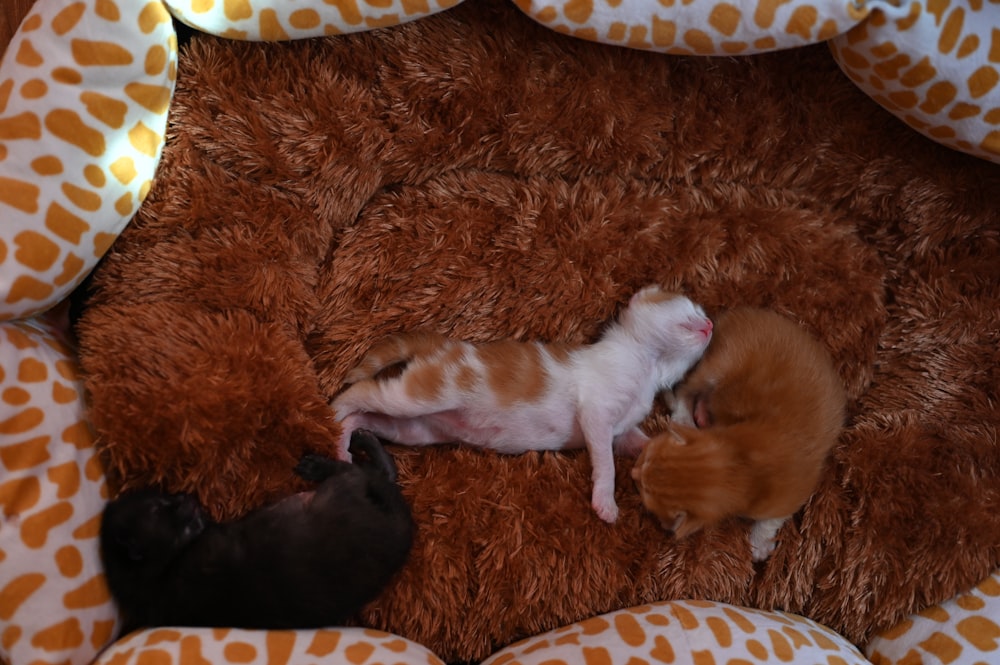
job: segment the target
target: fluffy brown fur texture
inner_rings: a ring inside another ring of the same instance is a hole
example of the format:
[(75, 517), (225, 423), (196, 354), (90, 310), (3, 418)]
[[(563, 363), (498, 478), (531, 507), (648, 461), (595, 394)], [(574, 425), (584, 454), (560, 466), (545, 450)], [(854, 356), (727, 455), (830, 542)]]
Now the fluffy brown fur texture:
[[(807, 614), (859, 642), (909, 613), (972, 585), (1000, 563), (1000, 451), (997, 447), (1000, 323), (1000, 168), (932, 144), (880, 109), (841, 75), (824, 46), (739, 59), (669, 57), (595, 45), (536, 26), (506, 0), (469, 0), (447, 12), (394, 29), (285, 44), (249, 44), (198, 35), (181, 48), (178, 86), (162, 165), (150, 196), (94, 276), (92, 302), (79, 325), (81, 356), (106, 469), (117, 486), (133, 487), (159, 481), (170, 490), (195, 492), (216, 518), (233, 517), (299, 488), (291, 470), (304, 451), (331, 452), (340, 430), (327, 402), (370, 344), (388, 334), (422, 327), (474, 342), (501, 338), (590, 343), (636, 289), (655, 281), (713, 309), (743, 304), (767, 307), (795, 319), (829, 348), (849, 394), (848, 426), (811, 501), (783, 528), (781, 543), (764, 567), (752, 565), (744, 524), (727, 523), (676, 542), (642, 508), (629, 473), (632, 460), (618, 460), (616, 497), (622, 515), (614, 526), (601, 522), (589, 507), (589, 459), (582, 453), (531, 453), (511, 457), (461, 447), (392, 448), (418, 527), (411, 559), (396, 581), (360, 621), (415, 639), (449, 660), (478, 659), (514, 639), (619, 607), (668, 598), (707, 598)], [(664, 426), (664, 409), (644, 423), (651, 434)]]
[(723, 312), (717, 319), (714, 338), (701, 361), (674, 391), (670, 426), (648, 441), (631, 472), (644, 505), (678, 538), (686, 537), (707, 526), (714, 526), (727, 517), (746, 517), (756, 521), (750, 534), (755, 561), (764, 559), (773, 551), (775, 530), (809, 499), (820, 479), (828, 455), (844, 428), (846, 394), (826, 348), (794, 322), (770, 310), (750, 307), (739, 307)]

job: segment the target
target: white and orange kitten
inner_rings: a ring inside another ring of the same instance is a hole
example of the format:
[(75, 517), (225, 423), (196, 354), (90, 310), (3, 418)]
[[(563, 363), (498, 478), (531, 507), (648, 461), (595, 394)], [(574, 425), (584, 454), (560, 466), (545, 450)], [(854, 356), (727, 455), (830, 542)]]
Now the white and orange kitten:
[[(635, 456), (648, 438), (637, 426), (650, 411), (656, 393), (675, 384), (702, 355), (712, 335), (712, 324), (701, 308), (684, 296), (666, 293), (655, 285), (637, 292), (619, 317), (594, 344), (584, 346), (505, 341), (477, 345), (431, 334), (400, 334), (377, 343), (345, 379), (351, 385), (331, 402), (343, 424), (342, 454), (354, 429), (365, 428), (386, 439), (403, 444), (463, 443), (513, 454), (531, 451), (586, 447), (592, 463), (592, 507), (603, 520), (614, 523), (619, 512), (614, 498), (614, 451)], [(376, 376), (384, 369), (405, 363), (401, 373), (390, 378)]]
[(826, 349), (795, 323), (772, 311), (743, 307), (727, 311), (717, 318), (714, 337), (702, 360), (675, 390), (673, 422), (663, 433), (650, 439), (631, 471), (644, 504), (679, 539), (728, 517), (739, 516), (755, 520), (751, 533), (753, 560), (765, 560), (773, 551), (778, 528), (807, 501), (818, 483), (826, 458), (841, 433), (845, 416), (845, 390)]

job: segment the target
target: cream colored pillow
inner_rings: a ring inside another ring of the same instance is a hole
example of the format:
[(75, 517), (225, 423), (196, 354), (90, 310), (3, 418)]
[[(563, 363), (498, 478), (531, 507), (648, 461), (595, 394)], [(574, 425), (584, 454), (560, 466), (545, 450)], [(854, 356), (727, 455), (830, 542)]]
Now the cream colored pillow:
[(231, 39), (258, 41), (278, 41), (350, 33), (395, 25), (433, 14), (458, 4), (461, 0), (318, 0), (308, 2), (289, 2), (285, 0), (164, 0), (170, 10), (179, 20), (199, 30)]
[(512, 0), (528, 15), (552, 29), (592, 41), (675, 54), (694, 55), (724, 55), (747, 54), (802, 46), (826, 40), (853, 27), (868, 14), (864, 4), (843, 0)]
[(73, 356), (54, 325), (41, 321), (0, 323), (0, 661), (14, 665), (37, 663), (65, 663), (85, 665), (112, 639), (118, 617), (105, 584), (98, 549), (99, 522), (107, 494), (103, 473), (84, 414), (81, 400), (82, 390)]
[(334, 665), (377, 663), (400, 665), (444, 665), (442, 661), (421, 645), (397, 636), (374, 630), (357, 628), (287, 631), (256, 631), (237, 629), (160, 628), (135, 632), (122, 639), (101, 655), (94, 665), (176, 665), (222, 663), (253, 665), (329, 664)]
[(38, 0), (9, 44), (0, 67), (0, 231), (0, 320), (24, 317), (43, 310), (62, 300), (89, 272), (131, 218), (150, 187), (160, 156), (176, 71), (176, 41), (168, 12), (160, 2), (84, 2), (68, 0)]
[(1000, 662), (1000, 572), (996, 571), (968, 592), (907, 618), (895, 627), (873, 638), (864, 650), (874, 665), (899, 665), (943, 663), (950, 665), (983, 665)]
[(940, 0), (923, 3), (909, 0), (894, 3), (872, 3), (873, 10), (869, 19), (831, 42), (831, 48), (842, 69), (863, 90), (877, 102), (919, 132), (944, 145), (1000, 164), (1000, 4), (990, 0)]
[(500, 665), (516, 663), (521, 665), (573, 665), (584, 663), (717, 663), (803, 663), (829, 665), (869, 665), (867, 661), (856, 648), (836, 633), (804, 617), (780, 612), (770, 612), (705, 601), (688, 600), (656, 603), (605, 614), (524, 640), (492, 655), (481, 665)]

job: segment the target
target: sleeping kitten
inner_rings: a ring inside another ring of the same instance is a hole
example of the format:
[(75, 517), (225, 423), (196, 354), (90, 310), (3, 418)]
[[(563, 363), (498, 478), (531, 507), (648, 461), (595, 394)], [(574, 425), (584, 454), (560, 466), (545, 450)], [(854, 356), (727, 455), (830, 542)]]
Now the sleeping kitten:
[[(346, 379), (352, 385), (331, 402), (342, 421), (345, 437), (356, 428), (367, 428), (385, 438), (403, 444), (465, 443), (513, 454), (533, 450), (550, 450), (586, 446), (593, 466), (592, 507), (604, 521), (615, 522), (618, 512), (614, 497), (613, 446), (619, 453), (636, 455), (647, 439), (637, 425), (650, 412), (655, 393), (676, 383), (701, 356), (712, 334), (712, 323), (700, 308), (684, 296), (665, 293), (653, 285), (635, 294), (617, 322), (613, 323), (595, 344), (579, 347), (564, 345), (506, 341), (477, 345), (430, 334), (395, 335), (375, 345)], [(385, 369), (405, 362), (401, 373), (391, 378), (376, 376)]]
[(795, 323), (773, 312), (746, 307), (731, 310), (718, 317), (715, 334), (702, 360), (675, 391), (674, 423), (665, 432), (650, 439), (631, 471), (645, 506), (659, 518), (663, 526), (681, 538), (732, 515), (756, 519), (750, 535), (754, 560), (765, 560), (774, 550), (776, 533), (785, 520), (804, 504), (817, 485), (827, 455), (838, 439), (845, 417), (845, 391), (827, 350)]
[(151, 489), (127, 493), (108, 503), (103, 514), (100, 541), (108, 586), (121, 611), (126, 631), (144, 627), (174, 625), (282, 629), (330, 626), (342, 623), (375, 598), (408, 557), (413, 527), (410, 511), (394, 481), (396, 472), (391, 458), (372, 433), (360, 431), (352, 437), (351, 450), (368, 460), (352, 464), (315, 455), (305, 455), (296, 470), (303, 478), (322, 482), (315, 491), (299, 493), (226, 524), (211, 521), (191, 494), (167, 494)]

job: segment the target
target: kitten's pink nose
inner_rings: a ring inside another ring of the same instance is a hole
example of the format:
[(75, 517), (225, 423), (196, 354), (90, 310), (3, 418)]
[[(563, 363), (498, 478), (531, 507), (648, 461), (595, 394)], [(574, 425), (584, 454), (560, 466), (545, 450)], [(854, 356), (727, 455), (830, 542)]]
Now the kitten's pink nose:
[(690, 320), (683, 324), (683, 327), (688, 330), (699, 334), (707, 338), (711, 336), (713, 328), (713, 324), (711, 320), (706, 318), (699, 320)]
[(714, 326), (713, 322), (709, 319), (707, 317), (704, 321), (702, 326), (699, 330), (706, 338), (711, 336)]

